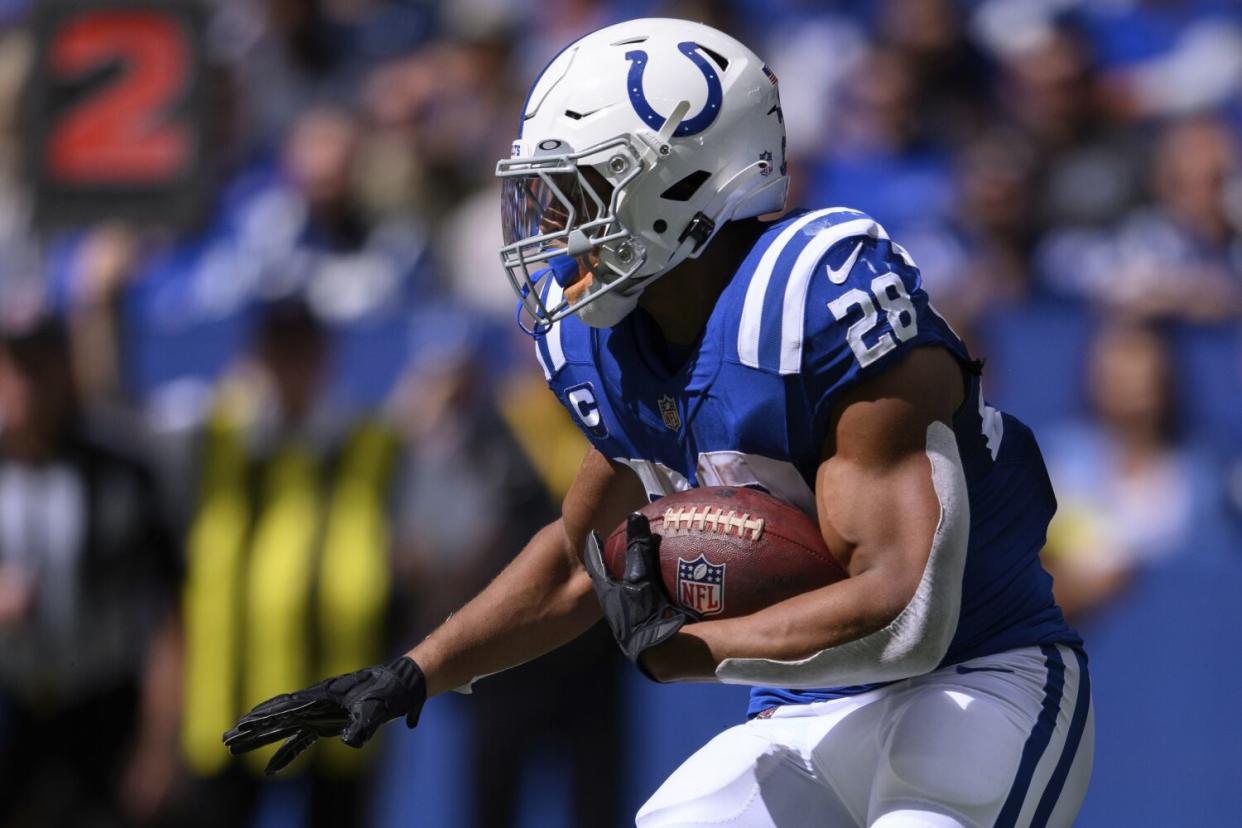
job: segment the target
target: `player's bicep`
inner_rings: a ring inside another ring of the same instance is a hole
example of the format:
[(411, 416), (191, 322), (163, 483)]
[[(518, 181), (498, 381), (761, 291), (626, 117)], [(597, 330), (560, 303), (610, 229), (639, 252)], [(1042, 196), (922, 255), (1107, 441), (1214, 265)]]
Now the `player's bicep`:
[(924, 572), (942, 514), (944, 494), (937, 491), (928, 431), (935, 424), (951, 435), (948, 425), (964, 394), (962, 376), (956, 360), (941, 348), (918, 348), (878, 376), (858, 384), (844, 395), (830, 419), (830, 428), (816, 482), (818, 515), (825, 540), (853, 577), (874, 569), (883, 571), (881, 582), (892, 590), (887, 599), (902, 607), (911, 599)]
[[(823, 589), (824, 603), (808, 607), (808, 613), (823, 612), (837, 631), (825, 648), (798, 659), (725, 658), (715, 672), (722, 681), (788, 687), (823, 687), (898, 680), (932, 671), (946, 657), (957, 627), (970, 521), (966, 480), (952, 429), (948, 426), (963, 397), (962, 379), (955, 360), (941, 349), (915, 349), (883, 372), (851, 389), (834, 412), (817, 478), (816, 495), (821, 527), (830, 549), (846, 564), (851, 577)], [(841, 637), (842, 629), (870, 631)]]

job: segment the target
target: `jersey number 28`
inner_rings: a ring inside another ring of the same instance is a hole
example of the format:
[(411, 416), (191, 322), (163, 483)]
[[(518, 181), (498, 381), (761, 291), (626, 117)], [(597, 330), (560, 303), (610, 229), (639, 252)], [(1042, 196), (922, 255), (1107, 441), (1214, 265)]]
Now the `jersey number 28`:
[[(869, 285), (876, 301), (862, 289), (853, 288), (829, 303), (828, 307), (838, 321), (844, 320), (855, 306), (861, 310), (862, 316), (848, 328), (846, 338), (861, 366), (866, 367), (895, 349), (897, 345), (893, 335), (902, 343), (917, 335), (917, 317), (913, 303), (899, 275), (891, 271), (876, 276)], [(892, 333), (884, 332), (869, 346), (863, 338), (872, 332), (879, 322), (876, 302), (886, 314)]]

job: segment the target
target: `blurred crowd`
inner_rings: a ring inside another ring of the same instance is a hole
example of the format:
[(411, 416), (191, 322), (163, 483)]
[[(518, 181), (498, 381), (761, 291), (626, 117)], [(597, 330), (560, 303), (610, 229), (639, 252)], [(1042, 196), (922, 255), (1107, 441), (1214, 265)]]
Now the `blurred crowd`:
[[(1083, 624), (1121, 598), (1135, 572), (1167, 561), (1237, 557), (1242, 535), (1242, 5), (1233, 0), (634, 0), (205, 0), (213, 187), (194, 227), (178, 229), (114, 220), (74, 227), (36, 226), (20, 113), (36, 48), (25, 1), (0, 2), (0, 826), (285, 824), (265, 810), (261, 762), (231, 760), (218, 739), (239, 713), (261, 698), (401, 652), (489, 578), (555, 510), (585, 446), (545, 388), (495, 253), (501, 236), (494, 162), (507, 154), (528, 82), (563, 44), (592, 29), (635, 15), (695, 18), (734, 34), (766, 58), (780, 78), (795, 206), (848, 205), (874, 214), (920, 263), (931, 297), (986, 365), (990, 400), (1036, 426), (1061, 503), (1045, 554), (1062, 606)], [(616, 813), (624, 729), (612, 643), (600, 633), (543, 662), (475, 687), (473, 818), (479, 826), (515, 825), (522, 751), (551, 747), (573, 758), (576, 825)], [(305, 824), (366, 825), (375, 759), (326, 744), (302, 764)]]

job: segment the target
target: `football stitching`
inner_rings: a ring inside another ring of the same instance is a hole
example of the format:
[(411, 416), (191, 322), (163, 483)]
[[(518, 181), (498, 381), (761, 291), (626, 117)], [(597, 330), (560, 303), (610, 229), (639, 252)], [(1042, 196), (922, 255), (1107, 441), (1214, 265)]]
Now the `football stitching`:
[(683, 528), (689, 529), (696, 524), (699, 531), (708, 531), (729, 536), (735, 528), (738, 538), (744, 539), (748, 530), (751, 534), (750, 540), (757, 541), (762, 537), (765, 525), (764, 519), (760, 518), (751, 519), (749, 513), (738, 513), (734, 510), (725, 511), (717, 506), (714, 513), (712, 507), (706, 507), (700, 512), (696, 506), (687, 508), (681, 507), (667, 508), (663, 516), (663, 525), (674, 529)]
[[(675, 531), (684, 527), (680, 524), (685, 523), (687, 529), (692, 525), (704, 532), (710, 525), (711, 531), (721, 534), (718, 528), (721, 524), (720, 513), (729, 516), (737, 515), (735, 509), (727, 512), (716, 506), (716, 515), (709, 517), (713, 507), (705, 506), (700, 514), (697, 506), (690, 507), (668, 507), (660, 518), (664, 526)], [(759, 522), (761, 531), (751, 539), (756, 540), (765, 532), (798, 548), (817, 560), (833, 566), (844, 573), (844, 568), (831, 552), (824, 556), (820, 550), (808, 546), (796, 538), (788, 536), (767, 526), (764, 519), (757, 518), (750, 522)], [(731, 522), (722, 533), (730, 537)], [(745, 540), (745, 535), (740, 531), (737, 536)], [(741, 513), (744, 518), (749, 519), (749, 513)], [(748, 530), (754, 528), (747, 525)]]

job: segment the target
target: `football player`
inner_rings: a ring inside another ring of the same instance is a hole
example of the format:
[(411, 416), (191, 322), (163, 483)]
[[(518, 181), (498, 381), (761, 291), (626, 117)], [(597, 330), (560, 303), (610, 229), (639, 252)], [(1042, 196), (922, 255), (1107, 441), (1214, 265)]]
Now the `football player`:
[[(718, 30), (679, 20), (645, 18), (602, 29), (569, 45), (538, 75), (524, 106), (511, 158), (499, 162), (506, 242), (501, 255), (546, 378), (592, 444), (557, 522), (542, 530), (494, 582), (404, 657), (262, 703), (225, 736), (234, 752), (285, 739), (270, 765), (276, 771), (321, 735), (360, 745), (385, 721), (402, 716), (413, 727), (426, 698), (534, 658), (579, 635), (604, 615), (626, 655), (653, 681), (723, 681), (753, 686), (748, 721), (721, 734), (685, 762), (638, 812), (639, 826), (1070, 826), (1085, 794), (1094, 749), (1091, 693), (1082, 641), (1064, 622), (1038, 558), (1055, 502), (1038, 447), (1028, 427), (984, 403), (978, 363), (930, 304), (914, 261), (873, 218), (845, 207), (798, 211), (765, 223), (786, 205), (784, 126), (775, 76), (751, 50)], [(635, 508), (676, 490), (707, 485), (757, 486), (816, 516), (827, 544), (851, 577), (740, 618), (702, 619), (669, 601), (654, 564), (658, 541)], [(598, 541), (629, 515), (626, 576), (614, 581), (602, 567)]]

